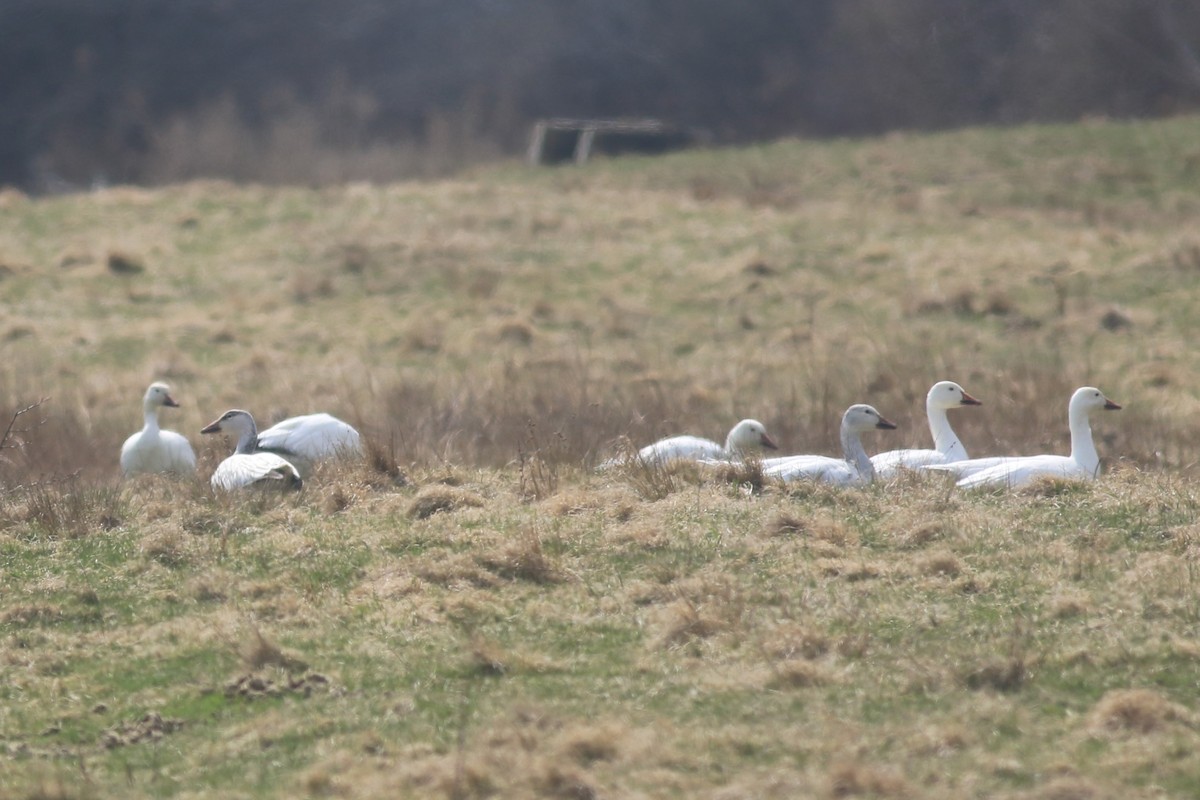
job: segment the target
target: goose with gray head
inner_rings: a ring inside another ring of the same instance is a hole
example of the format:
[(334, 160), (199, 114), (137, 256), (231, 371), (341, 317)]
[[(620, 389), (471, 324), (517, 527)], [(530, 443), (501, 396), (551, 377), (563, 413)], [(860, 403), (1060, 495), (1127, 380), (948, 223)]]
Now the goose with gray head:
[(849, 407), (843, 415), (840, 430), (840, 436), (844, 457), (840, 459), (817, 455), (804, 455), (772, 459), (764, 462), (763, 475), (787, 481), (810, 480), (838, 485), (852, 485), (869, 483), (874, 480), (875, 472), (870, 459), (863, 448), (860, 436), (866, 431), (895, 429), (896, 425), (885, 418), (872, 406), (864, 404), (856, 404)]
[[(711, 439), (688, 435), (675, 436), (662, 439), (640, 449), (634, 458), (641, 462), (649, 464), (660, 464), (675, 460), (704, 461), (731, 461), (766, 449), (775, 450), (778, 446), (768, 433), (765, 424), (753, 419), (743, 419), (730, 430), (723, 445)], [(618, 458), (604, 462), (600, 468), (609, 468), (626, 460)]]
[(125, 476), (143, 473), (193, 473), (196, 467), (196, 456), (188, 440), (178, 433), (160, 428), (158, 419), (161, 408), (166, 407), (176, 408), (180, 406), (171, 395), (167, 384), (160, 382), (150, 384), (143, 397), (143, 409), (144, 425), (142, 430), (128, 437), (123, 444), (120, 456), (120, 465)]
[(934, 443), (934, 449), (906, 449), (887, 451), (870, 457), (877, 477), (890, 479), (904, 469), (913, 470), (932, 464), (946, 464), (968, 459), (968, 453), (951, 426), (947, 415), (947, 411), (965, 406), (979, 406), (981, 402), (969, 394), (958, 384), (952, 381), (940, 381), (931, 387), (926, 398), (926, 415)]
[(1067, 456), (1048, 454), (1004, 459), (999, 463), (959, 479), (956, 484), (960, 488), (1017, 488), (1043, 478), (1083, 481), (1095, 479), (1099, 473), (1100, 461), (1094, 442), (1090, 425), (1090, 415), (1097, 410), (1120, 410), (1122, 406), (1110, 400), (1096, 387), (1081, 387), (1074, 392), (1068, 405), (1068, 418), (1072, 452)]
[(302, 486), (302, 479), (295, 466), (277, 454), (257, 451), (257, 430), (252, 415), (244, 410), (234, 409), (228, 411), (201, 430), (201, 434), (226, 433), (238, 437), (234, 454), (225, 459), (218, 465), (211, 478), (212, 488), (229, 491), (252, 486), (299, 490)]
[(319, 462), (337, 458), (356, 458), (362, 456), (363, 450), (359, 433), (353, 426), (327, 413), (321, 412), (288, 418), (257, 434), (257, 447), (259, 451), (272, 452), (289, 461), (303, 473), (308, 473)]

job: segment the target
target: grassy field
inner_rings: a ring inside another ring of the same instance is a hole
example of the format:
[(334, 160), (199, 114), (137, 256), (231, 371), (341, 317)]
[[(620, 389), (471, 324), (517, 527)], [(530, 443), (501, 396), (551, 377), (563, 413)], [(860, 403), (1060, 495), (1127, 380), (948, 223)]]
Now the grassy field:
[[(1200, 301), (1200, 118), (1149, 123), (1093, 123), (818, 143), (798, 141), (539, 171), (503, 166), (444, 182), (306, 190), (203, 183), (42, 199), (0, 192), (0, 423), (24, 406), (0, 459), (0, 798), (535, 797), (560, 798), (1156, 798), (1200, 795), (1200, 577), (1200, 353), (1194, 345)], [(1067, 451), (1066, 402), (1075, 386), (1094, 384), (1125, 407), (1093, 422), (1106, 474), (1088, 486), (1046, 484), (1015, 494), (961, 494), (943, 481), (902, 480), (854, 491), (764, 482), (753, 468), (706, 476), (691, 469), (593, 469), (620, 448), (681, 431), (719, 438), (741, 417), (762, 419), (785, 452), (836, 452), (837, 422), (847, 404), (869, 401), (900, 426), (868, 440), (868, 451), (929, 444), (922, 401), (930, 383), (953, 378), (985, 404), (951, 416), (971, 455)], [(295, 497), (214, 497), (206, 478), (232, 445), (197, 432), (230, 406), (249, 409), (261, 422), (323, 409), (359, 425), (372, 450), (368, 463), (321, 468)], [(194, 480), (119, 479), (119, 444), (140, 426), (140, 396), (153, 379), (168, 380), (184, 408), (164, 410), (163, 424), (190, 437), (202, 463)]]

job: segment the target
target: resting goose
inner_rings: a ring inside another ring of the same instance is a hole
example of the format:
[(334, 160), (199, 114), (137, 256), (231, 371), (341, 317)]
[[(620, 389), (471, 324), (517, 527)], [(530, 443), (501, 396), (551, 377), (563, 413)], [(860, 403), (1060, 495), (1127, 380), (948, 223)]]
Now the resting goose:
[(257, 431), (252, 415), (247, 411), (235, 409), (226, 412), (219, 418), (202, 429), (201, 434), (228, 433), (236, 435), (238, 439), (234, 454), (225, 459), (218, 465), (211, 478), (212, 488), (229, 491), (245, 487), (257, 485), (299, 490), (302, 486), (301, 475), (291, 463), (274, 453), (256, 451)]
[[(736, 459), (762, 448), (774, 450), (778, 448), (762, 423), (752, 419), (744, 419), (736, 424), (730, 431), (723, 446), (714, 440), (688, 435), (665, 438), (640, 449), (635, 458), (646, 463), (663, 463), (674, 460), (685, 460), (700, 461), (704, 460), (725, 461)], [(623, 459), (611, 459), (600, 466), (606, 468), (622, 463)]]
[(969, 394), (957, 383), (950, 381), (941, 381), (932, 386), (926, 397), (926, 414), (935, 449), (909, 449), (886, 451), (870, 458), (877, 477), (886, 478), (894, 476), (902, 469), (914, 469), (932, 464), (945, 464), (967, 459), (967, 452), (950, 425), (947, 415), (949, 410), (964, 406), (981, 405), (980, 401)]
[(308, 472), (316, 462), (337, 457), (357, 457), (363, 454), (359, 433), (349, 424), (327, 413), (322, 412), (288, 418), (257, 434), (257, 450), (275, 453), (290, 461), (304, 472)]
[(1040, 455), (1004, 459), (999, 463), (962, 478), (955, 484), (961, 488), (993, 488), (1002, 487), (1015, 488), (1045, 477), (1073, 480), (1092, 480), (1099, 474), (1100, 460), (1093, 440), (1089, 419), (1091, 413), (1098, 410), (1119, 410), (1121, 406), (1107, 398), (1098, 388), (1082, 386), (1073, 393), (1068, 407), (1071, 442), (1070, 456), (1052, 455)]
[(127, 438), (121, 449), (120, 462), (124, 475), (129, 476), (140, 473), (190, 473), (196, 470), (196, 455), (186, 438), (176, 432), (160, 429), (158, 418), (162, 406), (180, 407), (171, 395), (167, 383), (155, 382), (150, 385), (143, 396), (144, 428)]
[(849, 407), (842, 417), (840, 436), (844, 459), (815, 455), (804, 455), (773, 459), (764, 463), (763, 475), (787, 481), (798, 480), (812, 480), (839, 485), (852, 485), (872, 482), (875, 475), (874, 468), (861, 443), (860, 433), (877, 429), (895, 429), (896, 425), (880, 415), (871, 405), (857, 404)]

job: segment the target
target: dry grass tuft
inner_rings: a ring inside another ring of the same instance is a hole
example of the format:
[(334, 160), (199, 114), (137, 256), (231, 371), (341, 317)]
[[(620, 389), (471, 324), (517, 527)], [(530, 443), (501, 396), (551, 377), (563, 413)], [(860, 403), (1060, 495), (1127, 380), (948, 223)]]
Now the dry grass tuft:
[(468, 507), (483, 507), (484, 500), (475, 493), (452, 486), (436, 485), (423, 487), (412, 501), (407, 512), (410, 517), (417, 519), (426, 519), (438, 513), (449, 512)]
[(143, 536), (140, 547), (143, 556), (168, 567), (180, 567), (189, 561), (190, 544), (185, 533), (174, 525), (168, 524), (158, 526)]
[(480, 675), (491, 676), (502, 676), (514, 666), (514, 657), (503, 649), (497, 642), (487, 638), (476, 632), (472, 632), (469, 637), (468, 650), (468, 662), (472, 670)]
[(963, 677), (964, 684), (969, 688), (975, 690), (988, 689), (1006, 693), (1016, 691), (1023, 687), (1029, 676), (1029, 667), (1024, 658), (1016, 655), (989, 662), (966, 673)]
[(789, 537), (807, 533), (809, 529), (808, 521), (790, 512), (783, 512), (772, 519), (767, 526), (768, 535)]
[(712, 470), (712, 477), (717, 481), (748, 489), (754, 494), (761, 494), (766, 482), (761, 461), (753, 459), (743, 461), (723, 463)]
[(565, 578), (564, 571), (546, 555), (543, 549), (540, 535), (530, 527), (519, 533), (518, 540), (507, 545), (499, 554), (485, 553), (479, 555), (478, 559), (481, 564), (501, 577), (512, 580), (522, 580), (541, 585), (561, 583)]
[(121, 275), (133, 275), (143, 273), (145, 269), (144, 261), (138, 256), (126, 252), (116, 251), (110, 251), (106, 258), (106, 264), (109, 271), (114, 274)]
[(534, 788), (542, 796), (564, 800), (593, 800), (599, 796), (598, 791), (590, 777), (583, 771), (566, 765), (552, 764), (539, 774), (534, 782)]
[(584, 767), (600, 761), (613, 761), (620, 754), (622, 742), (626, 734), (624, 727), (616, 723), (598, 724), (581, 723), (568, 727), (558, 738), (562, 751), (568, 758)]
[(1110, 690), (1098, 701), (1089, 715), (1090, 728), (1095, 732), (1148, 734), (1164, 729), (1171, 722), (1188, 722), (1191, 716), (1187, 710), (1169, 700), (1154, 690), (1146, 689)]
[(898, 530), (893, 530), (893, 536), (898, 546), (908, 549), (916, 549), (922, 547), (930, 542), (946, 538), (951, 523), (939, 520), (916, 522), (910, 525), (904, 525)]
[(699, 468), (695, 464), (680, 460), (664, 462), (652, 461), (634, 457), (621, 462), (617, 473), (631, 485), (642, 500), (655, 501), (664, 499), (680, 490), (683, 486), (698, 483), (700, 476)]
[(1076, 776), (1064, 776), (1051, 779), (1046, 785), (1039, 788), (1028, 796), (1033, 800), (1105, 800), (1109, 797), (1107, 793), (1100, 791), (1094, 783), (1086, 779)]
[(413, 565), (414, 572), (420, 579), (434, 585), (450, 589), (457, 589), (463, 587), (472, 587), (482, 589), (492, 589), (501, 583), (494, 573), (480, 566), (476, 557), (465, 553), (455, 553), (421, 560)]
[(1076, 481), (1071, 481), (1054, 478), (1042, 478), (1016, 490), (1018, 494), (1025, 497), (1049, 499), (1083, 493), (1089, 490), (1087, 484)]
[(256, 626), (250, 625), (236, 649), (237, 654), (250, 670), (257, 670), (271, 666), (278, 667), (288, 671), (304, 671), (308, 669), (308, 664), (296, 655), (287, 653), (263, 634)]
[(385, 446), (383, 441), (369, 436), (365, 441), (366, 463), (370, 471), (367, 481), (368, 485), (377, 488), (391, 488), (407, 486), (409, 482), (408, 477), (398, 463), (393, 447)]
[(912, 796), (911, 788), (897, 769), (866, 765), (860, 763), (842, 762), (831, 767), (828, 777), (828, 791), (830, 796), (834, 798), (867, 797), (888, 798), (906, 798)]
[(781, 689), (792, 688), (805, 688), (824, 685), (829, 682), (829, 675), (820, 665), (808, 660), (800, 659), (789, 659), (771, 666), (773, 675), (767, 686), (773, 688)]
[(854, 582), (878, 579), (888, 573), (888, 567), (881, 563), (849, 558), (828, 558), (820, 560), (817, 564), (818, 571), (824, 576), (834, 578), (840, 578), (847, 581)]
[(15, 512), (16, 518), (31, 525), (49, 537), (73, 539), (117, 528), (128, 514), (126, 501), (118, 490), (110, 487), (85, 485), (73, 478), (63, 482), (38, 483), (23, 490), (23, 502), (5, 509), (6, 515)]
[(1049, 600), (1048, 607), (1051, 615), (1058, 619), (1068, 619), (1086, 616), (1092, 607), (1091, 598), (1084, 594), (1065, 592), (1056, 595)]
[(666, 610), (666, 620), (659, 638), (660, 646), (671, 648), (714, 636), (728, 628), (728, 621), (699, 608), (695, 603), (682, 599), (670, 605)]
[(964, 568), (962, 561), (954, 553), (947, 551), (939, 551), (928, 553), (918, 560), (917, 566), (922, 574), (935, 577), (956, 577), (960, 575)]
[(792, 660), (799, 658), (812, 660), (824, 656), (831, 648), (831, 643), (827, 634), (818, 628), (792, 623), (785, 623), (774, 628), (765, 633), (760, 646), (770, 657), (783, 660)]

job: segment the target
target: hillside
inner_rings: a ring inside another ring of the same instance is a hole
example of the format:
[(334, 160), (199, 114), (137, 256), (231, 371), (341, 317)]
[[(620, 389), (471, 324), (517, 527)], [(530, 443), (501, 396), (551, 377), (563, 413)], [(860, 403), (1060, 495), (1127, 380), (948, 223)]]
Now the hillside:
[[(0, 621), (4, 661), (0, 797), (1153, 797), (1194, 795), (1199, 787), (1196, 687), (1197, 374), (1193, 329), (1200, 271), (1200, 118), (1164, 122), (1037, 126), (819, 143), (799, 140), (534, 172), (511, 164), (449, 181), (300, 189), (204, 182), (36, 199), (0, 194), (1, 413), (49, 399), (19, 419), (0, 467)], [(836, 452), (836, 422), (848, 403), (869, 401), (900, 426), (871, 437), (868, 450), (928, 445), (922, 398), (937, 379), (954, 378), (984, 403), (952, 420), (973, 455), (1067, 451), (1065, 402), (1076, 385), (1096, 384), (1125, 408), (1093, 422), (1106, 473), (1095, 484), (964, 495), (942, 481), (903, 480), (855, 491), (764, 482), (753, 468), (708, 476), (691, 469), (593, 469), (621, 446), (684, 431), (720, 438), (742, 416), (763, 420), (785, 452)], [(372, 444), (369, 463), (320, 469), (296, 497), (214, 497), (206, 478), (232, 444), (197, 432), (229, 407), (249, 408), (262, 423), (318, 409), (350, 419)], [(120, 479), (116, 452), (138, 425), (140, 396), (151, 379), (168, 380), (183, 406), (162, 418), (196, 445), (202, 468), (193, 480)]]

